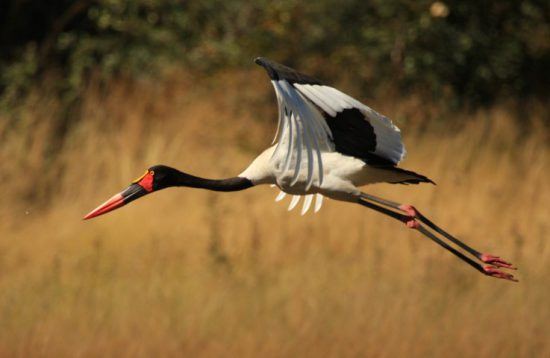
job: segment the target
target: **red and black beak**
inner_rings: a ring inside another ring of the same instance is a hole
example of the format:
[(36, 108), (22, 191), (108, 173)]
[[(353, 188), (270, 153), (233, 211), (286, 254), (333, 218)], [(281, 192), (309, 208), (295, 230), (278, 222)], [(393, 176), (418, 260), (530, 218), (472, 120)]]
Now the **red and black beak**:
[(83, 219), (85, 220), (93, 218), (104, 214), (121, 207), (151, 192), (138, 183), (134, 183), (127, 188), (123, 191), (115, 195), (108, 200), (104, 203), (99, 206), (86, 215)]

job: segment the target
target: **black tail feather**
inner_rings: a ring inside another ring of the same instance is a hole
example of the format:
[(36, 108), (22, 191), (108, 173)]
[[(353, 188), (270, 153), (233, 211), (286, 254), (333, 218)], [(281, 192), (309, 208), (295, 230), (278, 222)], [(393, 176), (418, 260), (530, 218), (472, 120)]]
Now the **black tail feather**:
[(390, 167), (390, 168), (383, 166), (385, 167), (381, 167), (386, 170), (390, 170), (410, 176), (414, 177), (401, 180), (394, 182), (390, 182), (390, 184), (402, 184), (407, 185), (411, 184), (430, 183), (434, 185), (437, 185), (434, 181), (423, 175), (415, 172), (400, 168), (396, 167)]

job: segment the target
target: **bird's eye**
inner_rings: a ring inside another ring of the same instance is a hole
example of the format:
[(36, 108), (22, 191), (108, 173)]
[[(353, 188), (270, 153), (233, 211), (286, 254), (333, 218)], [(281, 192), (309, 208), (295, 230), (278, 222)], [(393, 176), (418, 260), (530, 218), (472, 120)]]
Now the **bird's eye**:
[(150, 172), (149, 170), (149, 174), (153, 176), (155, 175), (155, 173), (152, 169)]

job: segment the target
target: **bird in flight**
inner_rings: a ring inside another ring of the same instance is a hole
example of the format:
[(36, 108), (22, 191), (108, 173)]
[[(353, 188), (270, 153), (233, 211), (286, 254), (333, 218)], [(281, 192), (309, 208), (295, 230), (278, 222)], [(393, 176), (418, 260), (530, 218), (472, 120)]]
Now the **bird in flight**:
[(238, 176), (225, 179), (207, 179), (192, 175), (164, 165), (154, 165), (127, 188), (114, 196), (86, 215), (83, 219), (90, 219), (119, 208), (147, 194), (171, 187), (188, 187), (227, 192), (244, 190), (259, 185), (275, 185), (282, 191), (275, 201), (281, 200), (287, 194), (293, 195), (289, 210), (295, 207), (300, 198), (304, 198), (302, 214), (308, 211), (315, 198), (314, 211), (321, 209), (323, 197), (358, 204), (393, 218), (405, 224), (408, 228), (416, 230), (483, 274), (497, 278), (516, 281), (512, 274), (499, 269), (515, 269), (510, 263), (496, 256), (479, 252), (440, 228), (411, 205), (404, 205), (362, 192), (358, 187), (376, 183), (404, 184), (435, 183), (425, 176), (396, 166), (407, 153), (402, 142), (400, 130), (386, 117), (344, 93), (294, 69), (260, 57), (254, 61), (266, 70), (274, 87), (278, 105), (278, 126), (272, 145), (262, 153)]

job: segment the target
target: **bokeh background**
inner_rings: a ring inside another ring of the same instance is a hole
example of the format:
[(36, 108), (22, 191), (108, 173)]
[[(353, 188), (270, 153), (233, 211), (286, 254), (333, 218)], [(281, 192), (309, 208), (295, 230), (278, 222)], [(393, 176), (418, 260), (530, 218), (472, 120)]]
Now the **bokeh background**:
[[(549, 160), (550, 4), (546, 1), (428, 1), (386, 0), (252, 1), (98, 0), (52, 1), (8, 0), (0, 3), (0, 356), (87, 356), (392, 357), (461, 356), (550, 357), (550, 217)], [(393, 119), (402, 130), (409, 153), (402, 166), (433, 178), (439, 185), (400, 186), (376, 185), (364, 190), (397, 201), (413, 203), (442, 226), (478, 249), (503, 256), (518, 265), (519, 284), (484, 277), (419, 235), (388, 219), (358, 206), (328, 200), (319, 214), (300, 215), (273, 201), (278, 191), (266, 186), (228, 194), (175, 188), (144, 198), (112, 214), (87, 222), (80, 221), (85, 213), (121, 189), (151, 165), (162, 163), (205, 177), (236, 176), (270, 142), (276, 125), (276, 100), (264, 71), (252, 62), (259, 55), (290, 65), (341, 89)]]

